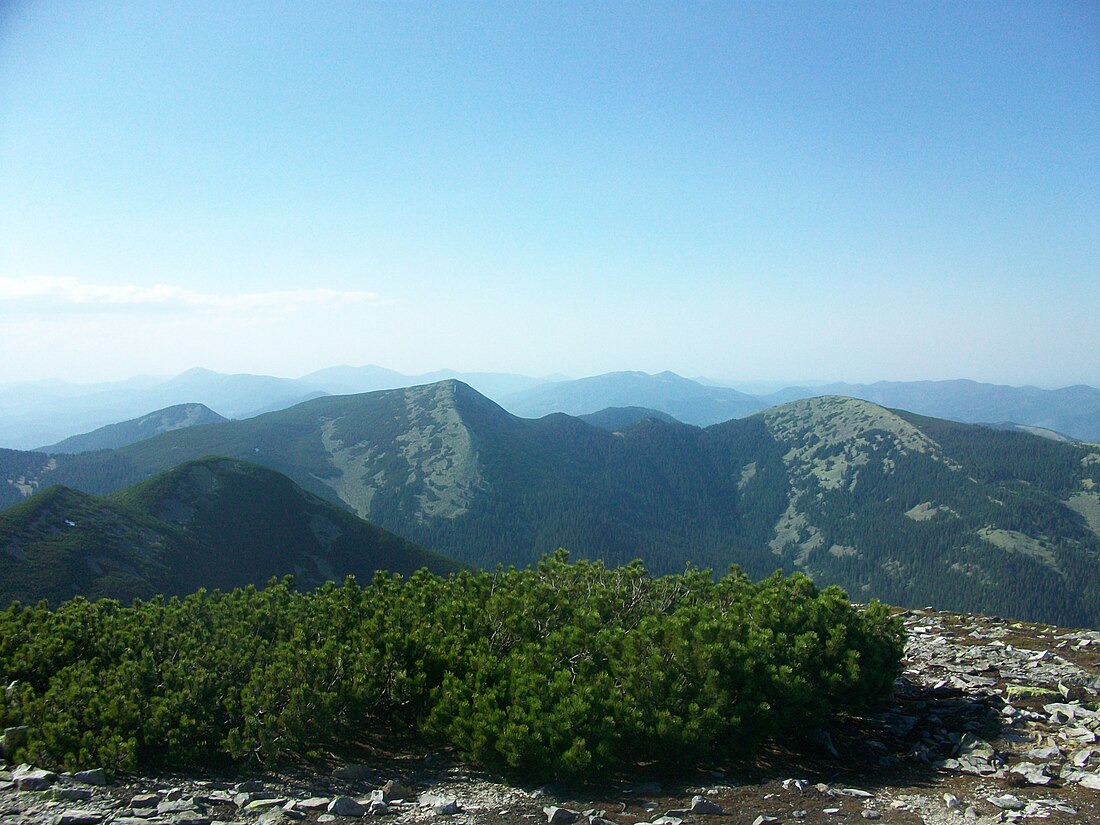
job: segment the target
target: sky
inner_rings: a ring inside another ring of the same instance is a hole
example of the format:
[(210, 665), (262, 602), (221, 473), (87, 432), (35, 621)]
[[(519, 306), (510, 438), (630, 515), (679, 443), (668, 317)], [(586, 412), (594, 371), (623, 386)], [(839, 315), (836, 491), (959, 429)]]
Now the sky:
[(579, 377), (616, 370), (662, 371), (736, 381), (971, 379), (1018, 385), (1100, 384), (1100, 4), (1085, 2), (590, 2), (67, 2), (0, 1), (0, 383), (48, 378), (84, 382), (178, 373), (191, 367), (295, 377), (326, 366), (376, 364), (413, 374), (445, 368)]

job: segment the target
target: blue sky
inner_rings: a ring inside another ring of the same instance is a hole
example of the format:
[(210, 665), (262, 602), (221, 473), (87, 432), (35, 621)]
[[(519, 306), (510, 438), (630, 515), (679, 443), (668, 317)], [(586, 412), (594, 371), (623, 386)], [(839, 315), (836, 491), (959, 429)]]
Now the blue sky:
[(293, 376), (329, 365), (375, 363), (412, 373), (444, 368), (583, 376), (622, 368), (739, 380), (893, 380), (957, 378), (1046, 386), (1100, 382), (1100, 6), (1090, 3), (274, 3), (16, 2), (0, 5), (0, 382), (46, 377), (85, 381), (177, 372), (192, 366)]

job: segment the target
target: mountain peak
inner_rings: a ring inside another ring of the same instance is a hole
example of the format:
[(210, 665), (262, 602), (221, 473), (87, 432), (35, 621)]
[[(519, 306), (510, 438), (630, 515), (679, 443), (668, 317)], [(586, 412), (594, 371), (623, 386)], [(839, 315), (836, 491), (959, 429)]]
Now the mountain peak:
[(864, 438), (872, 431), (886, 432), (896, 437), (902, 446), (921, 452), (938, 449), (938, 445), (916, 427), (894, 412), (875, 403), (845, 396), (828, 395), (798, 400), (769, 409), (762, 414), (775, 438), (781, 441), (804, 441), (812, 433), (820, 447), (830, 447), (856, 439)]
[(78, 453), (123, 447), (152, 437), (164, 432), (205, 424), (223, 423), (228, 420), (201, 403), (194, 402), (174, 405), (147, 414), (131, 420), (105, 426), (87, 433), (70, 437), (50, 446), (40, 448), (44, 453)]

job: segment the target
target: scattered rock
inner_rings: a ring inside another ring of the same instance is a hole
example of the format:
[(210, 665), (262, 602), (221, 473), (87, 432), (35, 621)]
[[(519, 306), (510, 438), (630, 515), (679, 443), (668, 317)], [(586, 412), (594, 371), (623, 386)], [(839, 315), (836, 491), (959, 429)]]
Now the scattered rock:
[(391, 803), (397, 800), (410, 799), (414, 796), (414, 792), (410, 789), (398, 781), (390, 779), (382, 786), (382, 799), (387, 803)]
[(450, 799), (433, 805), (434, 814), (445, 816), (454, 815), (461, 813), (462, 809), (455, 799)]
[(1025, 802), (1021, 801), (1016, 796), (1009, 794), (999, 796), (989, 797), (987, 801), (999, 808), (1012, 811), (1023, 810), (1027, 807)]
[(97, 825), (105, 820), (105, 816), (95, 811), (89, 810), (72, 809), (62, 812), (56, 819), (56, 825)]
[(200, 808), (194, 798), (182, 798), (171, 800), (166, 798), (157, 805), (157, 813), (161, 815), (187, 813), (196, 811)]
[(363, 817), (367, 811), (366, 807), (354, 799), (344, 796), (333, 799), (327, 806), (327, 812), (336, 816), (359, 817)]
[(720, 815), (724, 812), (722, 806), (708, 800), (704, 797), (700, 795), (696, 795), (692, 799), (691, 805), (689, 809), (689, 813), (704, 815)]
[(73, 775), (74, 781), (85, 784), (102, 787), (107, 785), (107, 777), (105, 772), (102, 767), (78, 772)]
[(1080, 780), (1079, 784), (1080, 786), (1094, 790), (1100, 791), (1100, 774), (1087, 774)]
[(580, 815), (578, 812), (554, 806), (547, 806), (542, 809), (547, 818), (548, 825), (569, 825), (577, 820)]
[(57, 775), (51, 771), (36, 769), (29, 765), (24, 764), (17, 767), (11, 774), (11, 780), (19, 791), (38, 791), (45, 790), (52, 786), (57, 779)]

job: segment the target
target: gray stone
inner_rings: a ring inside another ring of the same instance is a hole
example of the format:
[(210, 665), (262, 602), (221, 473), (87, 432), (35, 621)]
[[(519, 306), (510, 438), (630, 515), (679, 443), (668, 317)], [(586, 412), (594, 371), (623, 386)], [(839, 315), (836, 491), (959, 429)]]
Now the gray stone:
[(1029, 784), (1038, 785), (1046, 785), (1050, 783), (1050, 777), (1044, 773), (1042, 767), (1030, 762), (1022, 762), (1012, 767), (1010, 772), (1022, 776)]
[(157, 805), (157, 813), (162, 815), (167, 814), (188, 813), (193, 812), (198, 810), (198, 803), (192, 798), (179, 798), (181, 799), (170, 800), (166, 799)]
[(105, 771), (101, 768), (96, 768), (78, 772), (73, 775), (73, 779), (77, 782), (90, 785), (99, 786), (107, 786), (107, 779)]
[(367, 813), (367, 808), (354, 799), (344, 796), (333, 799), (329, 804), (327, 808), (327, 812), (338, 816), (358, 817), (362, 817)]
[(754, 820), (753, 825), (764, 825), (767, 823), (775, 823), (779, 822), (779, 818), (772, 816), (760, 815)]
[(1065, 719), (1079, 720), (1086, 719), (1100, 719), (1100, 711), (1091, 710), (1078, 704), (1068, 703), (1051, 703), (1043, 706), (1044, 710), (1053, 717), (1054, 715), (1059, 714)]
[(1093, 748), (1083, 748), (1073, 753), (1072, 760), (1074, 766), (1080, 768), (1084, 768), (1088, 765), (1090, 760), (1099, 753)]
[(720, 815), (724, 812), (721, 805), (710, 801), (701, 795), (697, 795), (692, 798), (690, 809), (690, 813), (704, 815)]
[(433, 811), (438, 815), (448, 816), (457, 814), (462, 812), (462, 809), (455, 799), (449, 799), (433, 805)]
[(22, 791), (38, 791), (47, 789), (57, 780), (57, 775), (53, 772), (34, 768), (29, 765), (21, 765), (14, 770), (11, 776), (16, 788)]
[(988, 801), (995, 806), (1002, 809), (1011, 811), (1022, 810), (1026, 809), (1026, 803), (1022, 801), (1015, 796), (1010, 794), (1006, 794), (1001, 796), (989, 797)]
[(1027, 751), (1025, 755), (1033, 759), (1043, 761), (1057, 759), (1062, 756), (1062, 752), (1060, 748), (1055, 745), (1050, 746), (1034, 748)]
[(867, 808), (869, 809), (864, 809), (861, 813), (861, 817), (868, 820), (877, 820), (881, 818), (881, 812), (875, 809)]
[(92, 810), (70, 809), (63, 812), (54, 820), (57, 825), (97, 825), (102, 822), (106, 817), (102, 814)]
[(1086, 774), (1079, 782), (1079, 786), (1095, 790), (1100, 791), (1100, 774)]
[(258, 780), (249, 780), (239, 783), (234, 786), (234, 790), (239, 793), (255, 793), (263, 791), (265, 786), (263, 782)]
[(331, 799), (324, 797), (312, 797), (304, 800), (296, 802), (296, 808), (307, 811), (318, 811), (327, 809)]
[(578, 812), (555, 806), (549, 806), (542, 809), (547, 818), (548, 825), (569, 825), (577, 820), (580, 814)]
[[(240, 809), (246, 809), (255, 802), (280, 799), (278, 795), (272, 791), (257, 790), (259, 791), (240, 793), (235, 794), (231, 801)], [(284, 797), (280, 803), (281, 804), (286, 801)]]
[(284, 806), (289, 801), (284, 797), (279, 797), (272, 795), (271, 797), (258, 799), (254, 799), (245, 806), (245, 810), (252, 811), (261, 811)]
[(154, 793), (142, 793), (140, 794), (135, 794), (131, 799), (129, 804), (131, 808), (155, 808), (161, 800), (161, 795)]
[(415, 795), (413, 791), (398, 780), (390, 779), (382, 786), (383, 801), (390, 803), (397, 800), (411, 799)]

